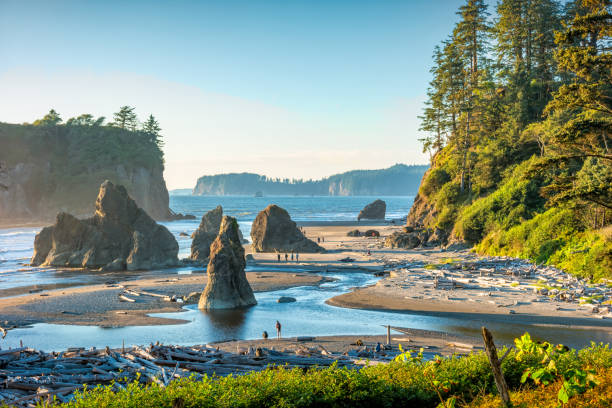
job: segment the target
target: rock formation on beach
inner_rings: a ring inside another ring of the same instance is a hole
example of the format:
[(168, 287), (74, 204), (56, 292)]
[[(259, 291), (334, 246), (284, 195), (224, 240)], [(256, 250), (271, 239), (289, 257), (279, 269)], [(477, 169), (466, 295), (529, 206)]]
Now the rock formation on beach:
[(425, 228), (415, 228), (411, 226), (405, 226), (402, 231), (395, 232), (386, 238), (384, 246), (391, 248), (399, 248), (410, 249), (418, 247), (431, 247), (443, 245), (447, 238), (443, 230), (436, 228), (433, 230)]
[(158, 224), (128, 196), (126, 189), (107, 180), (100, 187), (93, 216), (87, 219), (79, 219), (67, 213), (58, 213), (55, 225), (42, 229), (35, 239), (32, 265), (72, 267), (101, 268), (105, 270), (137, 270), (161, 268), (177, 265), (178, 243), (172, 234), (163, 226)]
[(312, 253), (325, 251), (323, 248), (304, 236), (304, 234), (297, 228), (296, 223), (292, 221), (287, 211), (282, 208), (272, 204), (260, 212), (253, 222), (251, 231), (252, 247), (255, 252), (291, 252)]
[(219, 233), (220, 226), (223, 216), (223, 209), (219, 204), (216, 208), (205, 213), (198, 228), (194, 232), (191, 237), (192, 237), (191, 254), (190, 258), (193, 260), (205, 261), (210, 256), (210, 246)]
[(131, 131), (111, 126), (76, 126), (59, 124), (51, 126), (0, 123), (0, 207), (0, 223), (14, 225), (33, 222), (52, 223), (58, 212), (67, 212), (81, 218), (89, 216), (94, 210), (94, 204), (100, 184), (106, 180), (125, 187), (132, 199), (155, 220), (189, 219), (189, 215), (175, 214), (169, 207), (169, 196), (163, 176), (164, 166), (162, 152), (147, 132)]
[[(220, 228), (223, 215), (223, 210), (221, 205), (218, 205), (215, 209), (209, 211), (203, 216), (198, 229), (192, 233), (191, 238), (193, 239), (191, 247), (191, 254), (190, 259), (196, 261), (207, 261), (210, 253), (210, 246), (217, 236)], [(241, 244), (247, 242), (243, 237), (242, 233), (238, 227), (238, 233)]]
[(208, 283), (199, 300), (198, 308), (207, 310), (222, 309), (230, 309), (251, 306), (257, 304), (252, 290), (246, 278), (245, 268), (246, 264), (245, 255), (238, 232), (238, 225), (236, 219), (225, 215), (222, 220), (218, 235), (213, 242), (210, 248), (210, 258), (207, 269)]
[(382, 200), (378, 199), (373, 202), (365, 206), (360, 212), (358, 216), (358, 221), (362, 219), (379, 220), (384, 220), (386, 212), (386, 203)]

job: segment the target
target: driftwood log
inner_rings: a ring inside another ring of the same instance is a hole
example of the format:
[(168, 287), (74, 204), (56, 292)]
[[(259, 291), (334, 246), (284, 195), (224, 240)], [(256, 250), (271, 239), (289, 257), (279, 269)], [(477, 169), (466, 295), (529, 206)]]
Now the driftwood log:
[(193, 375), (197, 378), (207, 375), (225, 376), (231, 374), (243, 374), (264, 369), (269, 366), (283, 366), (303, 368), (326, 367), (336, 363), (338, 367), (361, 368), (369, 361), (389, 362), (396, 353), (376, 353), (363, 347), (359, 350), (343, 354), (331, 353), (322, 347), (312, 348), (299, 346), (296, 351), (277, 351), (260, 347), (237, 353), (230, 353), (211, 345), (203, 345), (186, 347), (156, 344), (147, 346), (123, 347), (114, 351), (109, 348), (99, 349), (70, 348), (64, 351), (48, 353), (26, 347), (0, 350), (0, 404), (19, 407), (34, 406), (37, 402), (56, 399), (62, 402), (69, 401), (74, 391), (82, 389), (85, 385), (92, 387), (98, 384), (111, 384), (115, 391), (123, 390), (126, 383), (137, 380), (144, 384), (153, 382), (165, 387), (171, 380)]

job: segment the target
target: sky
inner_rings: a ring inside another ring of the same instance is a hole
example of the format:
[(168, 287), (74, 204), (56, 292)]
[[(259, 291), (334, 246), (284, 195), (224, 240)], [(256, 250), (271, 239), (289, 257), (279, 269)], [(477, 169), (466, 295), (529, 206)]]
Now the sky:
[(212, 174), (247, 171), (283, 178), (319, 178), (348, 170), (384, 168), (397, 163), (425, 164), (428, 160), (419, 143), (419, 118), (425, 98), (433, 47), (447, 37), (457, 19), (456, 13), (463, 0), (398, 0), (160, 1), (0, 1), (0, 121), (12, 123), (32, 122), (53, 108), (65, 119), (84, 113), (111, 118), (121, 105), (134, 106), (141, 120), (152, 113), (161, 124), (166, 165), (164, 175), (169, 189), (193, 187), (198, 177)]

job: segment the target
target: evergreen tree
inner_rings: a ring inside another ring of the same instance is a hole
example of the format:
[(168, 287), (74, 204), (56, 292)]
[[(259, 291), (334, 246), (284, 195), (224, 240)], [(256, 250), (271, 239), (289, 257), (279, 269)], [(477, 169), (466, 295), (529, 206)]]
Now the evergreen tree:
[(163, 147), (163, 142), (161, 138), (161, 129), (158, 122), (151, 113), (148, 118), (144, 123), (142, 129), (143, 132), (150, 136), (152, 141), (159, 147)]
[(59, 114), (53, 109), (52, 109), (41, 119), (39, 119), (33, 122), (33, 125), (38, 126), (55, 126), (59, 125), (62, 121), (62, 120)]
[(138, 125), (138, 121), (137, 116), (134, 111), (135, 109), (134, 107), (126, 106), (122, 106), (118, 112), (114, 113), (114, 121), (109, 125), (123, 129), (134, 131)]
[(612, 99), (612, 19), (609, 0), (582, 0), (580, 5), (584, 13), (575, 15), (564, 31), (557, 34), (556, 39), (558, 46), (556, 57), (559, 67), (571, 75), (570, 82), (561, 86), (547, 107), (546, 112), (557, 126), (552, 133), (548, 155), (538, 168), (550, 168), (555, 176), (555, 182), (545, 189), (554, 201), (582, 200), (612, 209)]

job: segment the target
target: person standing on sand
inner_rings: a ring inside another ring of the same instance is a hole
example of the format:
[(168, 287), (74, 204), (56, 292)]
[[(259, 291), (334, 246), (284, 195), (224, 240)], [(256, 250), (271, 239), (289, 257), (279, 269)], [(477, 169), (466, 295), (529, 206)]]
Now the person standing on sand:
[(294, 257), (294, 253), (292, 249), (291, 256), (291, 261), (293, 261)]
[(277, 261), (280, 262), (281, 261), (281, 257), (280, 253), (277, 253)]
[(277, 320), (275, 325), (277, 332), (277, 339), (281, 340), (281, 325), (279, 321)]
[(296, 263), (299, 262), (299, 253), (296, 253)]
[(285, 256), (285, 262), (289, 261), (288, 260), (288, 255), (286, 252), (284, 256)]
[(322, 242), (320, 241), (320, 237), (317, 237), (317, 243), (318, 243)]

